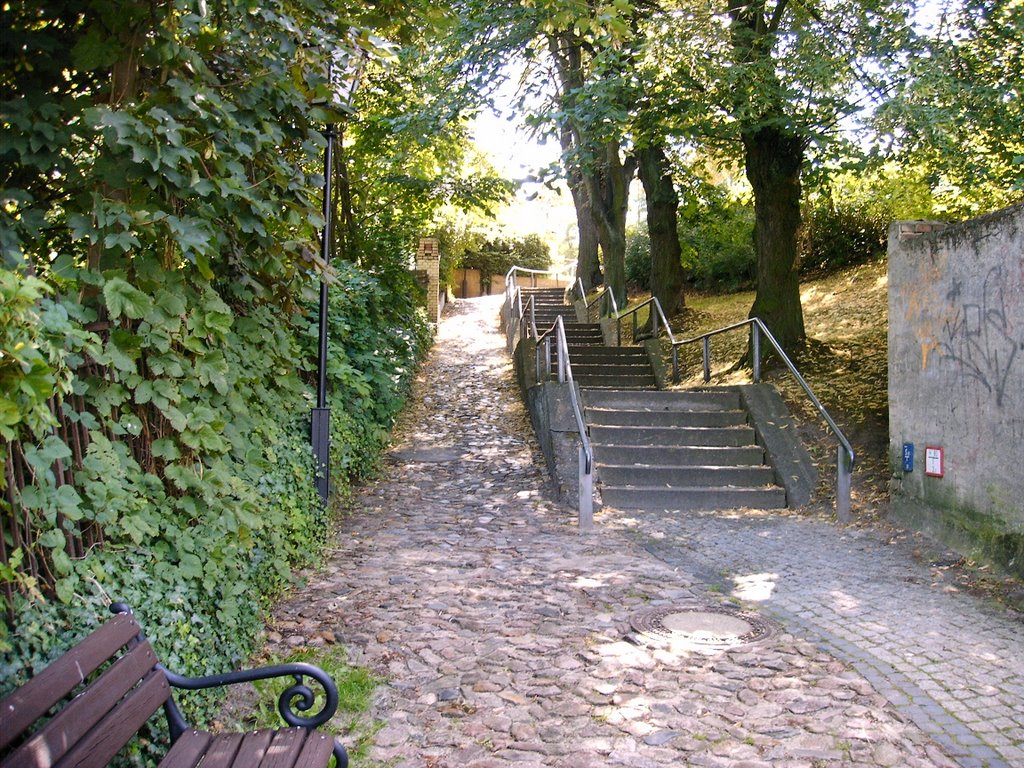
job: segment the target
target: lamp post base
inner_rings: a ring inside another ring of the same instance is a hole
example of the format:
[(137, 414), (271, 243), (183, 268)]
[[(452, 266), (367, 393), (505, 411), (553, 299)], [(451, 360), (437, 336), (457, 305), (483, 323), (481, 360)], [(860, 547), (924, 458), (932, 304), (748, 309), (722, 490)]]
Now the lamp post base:
[(329, 483), (330, 461), (330, 408), (314, 408), (312, 412), (311, 425), (311, 443), (315, 461), (316, 473), (316, 487), (322, 503), (326, 505), (330, 489)]

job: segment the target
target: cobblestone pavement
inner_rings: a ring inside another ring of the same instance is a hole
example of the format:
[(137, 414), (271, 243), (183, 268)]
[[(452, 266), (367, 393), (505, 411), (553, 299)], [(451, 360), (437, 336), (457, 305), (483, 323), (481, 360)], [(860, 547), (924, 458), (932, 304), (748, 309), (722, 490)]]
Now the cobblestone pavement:
[(788, 630), (851, 665), (902, 714), (936, 740), (962, 766), (1024, 766), (1024, 626), (1004, 610), (962, 593), (947, 592), (937, 570), (913, 561), (905, 548), (877, 531), (842, 529), (827, 522), (763, 515), (609, 513), (615, 526), (630, 529), (647, 550), (667, 563), (687, 568), (696, 580), (718, 588), (782, 623)]
[[(793, 518), (631, 516), (605, 509), (594, 534), (580, 535), (571, 509), (555, 501), (496, 326), (496, 299), (459, 302), (442, 323), (381, 479), (358, 492), (327, 567), (277, 612), (271, 643), (290, 646), (325, 637), (345, 644), (352, 659), (386, 675), (372, 713), (384, 723), (368, 756), (372, 766), (448, 768), (655, 766), (757, 767), (1022, 765), (1021, 628), (967, 599), (930, 589), (927, 570), (905, 562), (871, 535)], [(696, 650), (635, 632), (630, 618), (657, 609), (716, 608), (733, 599), (735, 589), (745, 605), (763, 613), (779, 625), (765, 640), (725, 650)]]

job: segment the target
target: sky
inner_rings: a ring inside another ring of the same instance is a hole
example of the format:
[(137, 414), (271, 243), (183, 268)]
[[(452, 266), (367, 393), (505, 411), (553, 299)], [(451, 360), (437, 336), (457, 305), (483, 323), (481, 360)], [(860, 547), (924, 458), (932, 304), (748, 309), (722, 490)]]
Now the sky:
[(474, 121), (472, 131), (477, 148), (487, 157), (498, 173), (507, 178), (523, 181), (513, 203), (499, 214), (496, 224), (504, 233), (518, 237), (535, 233), (549, 243), (553, 257), (559, 261), (570, 246), (567, 257), (575, 261), (575, 214), (570, 193), (564, 183), (558, 182), (557, 191), (549, 189), (542, 184), (525, 181), (541, 169), (559, 160), (560, 148), (553, 142), (541, 144), (518, 127), (516, 117), (507, 106), (511, 99), (508, 95), (498, 100), (505, 112), (499, 115), (485, 109)]

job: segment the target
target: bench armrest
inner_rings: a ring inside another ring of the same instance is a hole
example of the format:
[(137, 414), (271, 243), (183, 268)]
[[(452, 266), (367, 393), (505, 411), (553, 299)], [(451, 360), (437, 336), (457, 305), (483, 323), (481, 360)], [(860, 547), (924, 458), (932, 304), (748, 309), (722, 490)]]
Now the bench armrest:
[[(337, 710), (339, 698), (336, 684), (329, 674), (314, 665), (302, 662), (296, 662), (237, 671), (223, 674), (195, 678), (179, 675), (158, 664), (172, 687), (185, 690), (198, 690), (283, 677), (293, 677), (295, 682), (282, 692), (278, 700), (278, 711), (285, 722), (294, 727), (316, 728), (328, 722)], [(165, 709), (174, 740), (188, 726), (170, 699)], [(306, 683), (306, 677), (317, 683), (323, 691), (325, 700), (321, 708), (308, 716), (300, 715), (314, 708), (316, 696), (314, 690)], [(348, 755), (343, 745), (336, 738), (333, 751), (336, 759), (336, 768), (348, 768)]]
[[(282, 692), (278, 699), (278, 712), (289, 726), (315, 729), (327, 723), (335, 714), (339, 701), (337, 686), (329, 674), (315, 665), (303, 662), (295, 662), (201, 677), (189, 677), (170, 672), (161, 662), (155, 665), (164, 675), (171, 687), (184, 690), (199, 690), (275, 678), (292, 677), (295, 682)], [(172, 742), (177, 740), (189, 727), (172, 698), (168, 698), (164, 706)], [(335, 738), (334, 754), (337, 760), (337, 768), (348, 768), (348, 758), (344, 746)], [(320, 709), (308, 715), (299, 714), (309, 712), (316, 705), (316, 693), (307, 683), (307, 678), (321, 688), (325, 699)], [(115, 603), (109, 607), (112, 613), (132, 613), (125, 603)]]
[[(289, 663), (278, 665), (237, 671), (224, 674), (194, 678), (176, 674), (159, 665), (172, 687), (187, 690), (198, 690), (276, 678), (293, 677), (295, 682), (283, 691), (278, 700), (278, 710), (285, 722), (294, 727), (316, 728), (328, 722), (335, 713), (338, 705), (338, 693), (336, 685), (330, 676), (318, 667), (307, 663)], [(318, 711), (307, 717), (300, 714), (310, 711), (315, 703), (315, 693), (307, 683), (306, 678), (315, 681), (323, 691), (325, 698), (323, 705)]]

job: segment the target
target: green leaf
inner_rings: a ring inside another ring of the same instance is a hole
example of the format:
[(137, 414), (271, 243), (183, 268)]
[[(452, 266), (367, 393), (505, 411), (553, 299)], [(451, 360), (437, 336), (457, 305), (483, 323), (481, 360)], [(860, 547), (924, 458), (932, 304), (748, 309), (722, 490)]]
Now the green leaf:
[(66, 545), (66, 538), (63, 532), (57, 529), (52, 529), (45, 532), (39, 537), (38, 541), (41, 546), (51, 549), (63, 549)]
[(180, 571), (183, 577), (197, 579), (202, 577), (203, 573), (202, 561), (194, 554), (186, 553), (181, 556), (179, 563)]
[(141, 319), (152, 309), (152, 302), (150, 297), (121, 278), (114, 277), (107, 280), (102, 288), (106, 305), (112, 319), (118, 319), (122, 314), (132, 319)]
[(121, 48), (116, 39), (102, 34), (98, 26), (94, 26), (89, 28), (85, 34), (79, 37), (72, 50), (72, 60), (79, 71), (88, 71), (109, 67), (117, 61), (120, 54)]
[(180, 457), (180, 452), (174, 441), (168, 438), (162, 438), (153, 442), (151, 449), (154, 456), (169, 461), (173, 461)]

